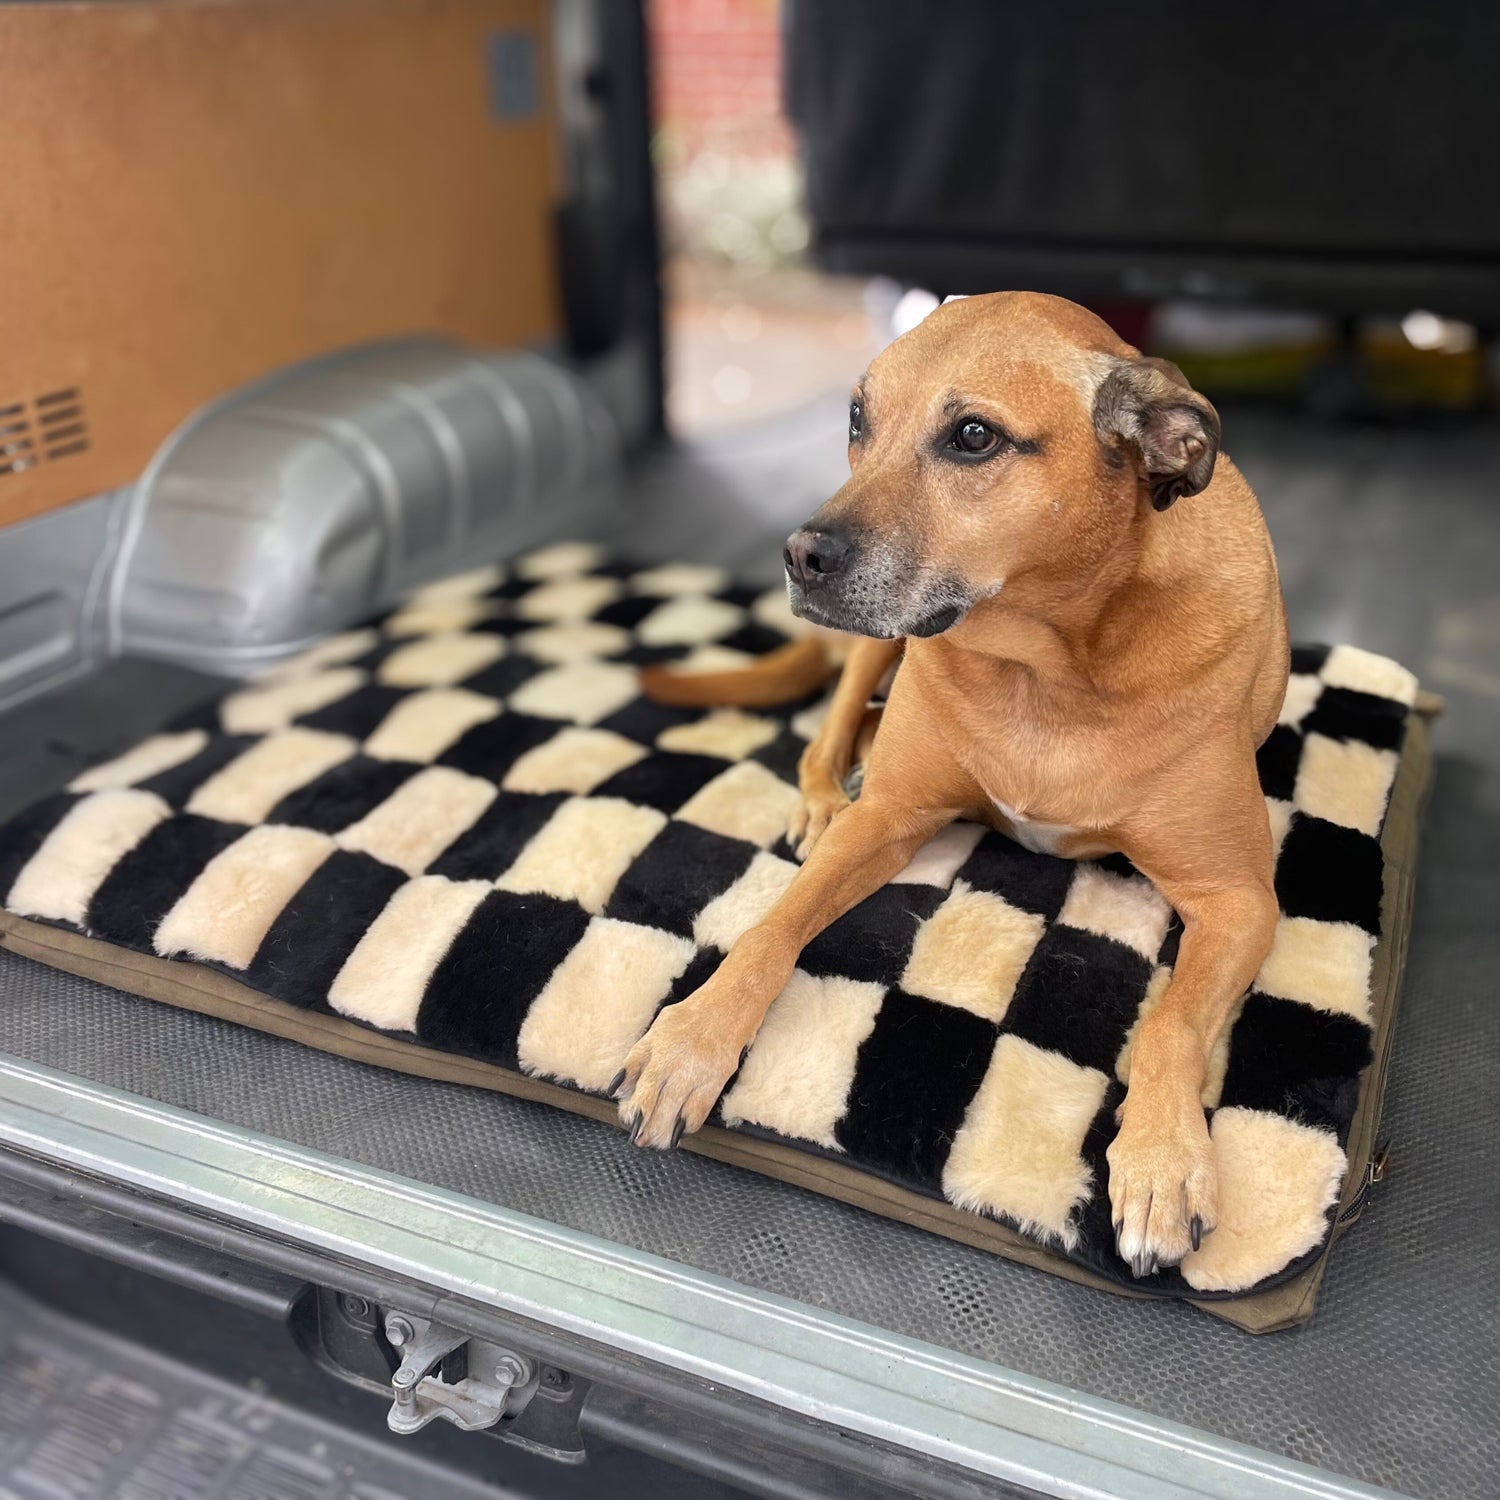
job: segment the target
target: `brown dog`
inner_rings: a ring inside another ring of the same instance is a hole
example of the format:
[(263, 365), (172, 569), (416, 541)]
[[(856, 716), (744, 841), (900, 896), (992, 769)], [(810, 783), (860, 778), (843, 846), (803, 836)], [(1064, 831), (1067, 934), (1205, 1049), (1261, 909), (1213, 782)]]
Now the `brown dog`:
[[(1108, 1183), (1119, 1250), (1138, 1276), (1177, 1262), (1216, 1222), (1214, 1162), (1200, 1096), (1213, 1043), (1268, 952), (1277, 918), (1271, 833), (1253, 756), (1283, 704), (1290, 651), (1273, 551), (1254, 494), (1219, 448), (1218, 416), (1170, 364), (1143, 358), (1088, 311), (1051, 296), (1005, 293), (950, 302), (881, 354), (855, 390), (850, 409), (850, 480), (786, 546), (792, 608), (808, 621), (865, 637), (851, 652), (827, 722), (802, 762), (803, 805), (792, 831), (811, 852), (784, 896), (691, 998), (664, 1010), (632, 1052), (616, 1094), (640, 1144), (664, 1148), (704, 1121), (809, 940), (903, 868), (923, 843), (954, 818), (982, 819), (1029, 847), (1076, 858), (1120, 850), (1151, 879), (1185, 922), (1171, 986), (1139, 1027)], [(869, 693), (904, 648), (905, 654), (870, 749), (862, 795), (850, 805), (841, 786), (867, 720)]]

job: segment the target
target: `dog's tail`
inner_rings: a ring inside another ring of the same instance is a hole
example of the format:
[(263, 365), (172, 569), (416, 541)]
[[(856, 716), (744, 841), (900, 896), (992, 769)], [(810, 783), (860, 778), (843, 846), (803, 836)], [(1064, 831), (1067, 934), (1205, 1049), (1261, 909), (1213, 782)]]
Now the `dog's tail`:
[(664, 664), (642, 667), (638, 677), (643, 696), (656, 703), (676, 707), (732, 706), (746, 708), (772, 708), (799, 701), (826, 685), (839, 671), (824, 640), (811, 636), (795, 640), (762, 656), (744, 668), (718, 672), (679, 672)]

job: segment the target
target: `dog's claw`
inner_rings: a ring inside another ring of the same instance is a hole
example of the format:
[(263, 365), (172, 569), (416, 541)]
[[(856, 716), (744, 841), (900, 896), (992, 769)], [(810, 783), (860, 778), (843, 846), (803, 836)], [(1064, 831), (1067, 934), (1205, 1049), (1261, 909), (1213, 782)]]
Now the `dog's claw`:
[(678, 1147), (684, 1132), (686, 1122), (682, 1115), (678, 1115), (673, 1127), (670, 1138), (670, 1148), (674, 1149)]
[(605, 1089), (605, 1096), (612, 1099), (617, 1097), (625, 1081), (628, 1071), (623, 1067), (614, 1077)]
[(1194, 1214), (1190, 1223), (1190, 1239), (1192, 1248), (1195, 1252), (1200, 1249), (1203, 1229), (1201, 1216)]
[(1131, 1263), (1133, 1276), (1137, 1279), (1143, 1279), (1156, 1271), (1156, 1257), (1143, 1250), (1135, 1256)]
[(630, 1135), (630, 1140), (632, 1144), (639, 1144), (639, 1137), (644, 1121), (644, 1116), (641, 1112), (637, 1112), (632, 1125)]

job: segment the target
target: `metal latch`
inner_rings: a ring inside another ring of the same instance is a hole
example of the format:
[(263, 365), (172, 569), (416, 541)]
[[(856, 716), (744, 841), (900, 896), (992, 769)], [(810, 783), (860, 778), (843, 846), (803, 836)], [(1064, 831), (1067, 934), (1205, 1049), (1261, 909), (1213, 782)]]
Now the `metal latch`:
[(535, 1363), (525, 1355), (470, 1336), (461, 1330), (419, 1316), (390, 1311), (385, 1317), (385, 1337), (402, 1353), (402, 1363), (392, 1376), (393, 1404), (387, 1418), (391, 1431), (404, 1435), (417, 1432), (439, 1417), (466, 1431), (484, 1430), (524, 1409), (539, 1386)]

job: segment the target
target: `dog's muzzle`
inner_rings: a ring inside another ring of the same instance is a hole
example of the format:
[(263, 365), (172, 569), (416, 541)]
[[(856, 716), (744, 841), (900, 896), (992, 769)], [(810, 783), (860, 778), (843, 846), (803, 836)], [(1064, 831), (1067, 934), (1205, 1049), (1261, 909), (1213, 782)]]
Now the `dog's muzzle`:
[(812, 623), (843, 632), (885, 639), (906, 636), (933, 636), (951, 628), (963, 618), (972, 602), (963, 586), (949, 580), (924, 579), (902, 563), (893, 549), (878, 542), (859, 542), (839, 532), (806, 528), (789, 537), (783, 555), (792, 612)]

